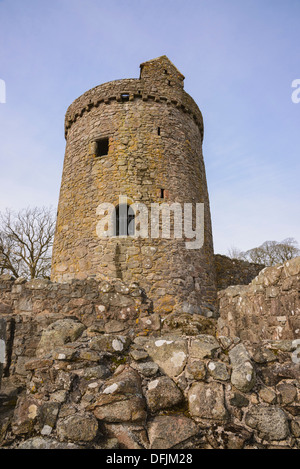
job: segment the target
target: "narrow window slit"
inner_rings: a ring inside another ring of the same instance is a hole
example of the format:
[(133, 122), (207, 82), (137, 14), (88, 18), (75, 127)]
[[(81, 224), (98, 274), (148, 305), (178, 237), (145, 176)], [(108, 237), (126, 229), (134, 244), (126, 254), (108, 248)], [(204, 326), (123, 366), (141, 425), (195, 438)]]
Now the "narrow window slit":
[(116, 236), (134, 236), (135, 230), (135, 214), (132, 208), (127, 204), (121, 204), (116, 207), (115, 212), (115, 223), (114, 232)]
[(96, 143), (96, 157), (100, 157), (103, 156), (108, 155), (109, 145), (109, 138), (101, 138), (103, 139), (99, 139)]

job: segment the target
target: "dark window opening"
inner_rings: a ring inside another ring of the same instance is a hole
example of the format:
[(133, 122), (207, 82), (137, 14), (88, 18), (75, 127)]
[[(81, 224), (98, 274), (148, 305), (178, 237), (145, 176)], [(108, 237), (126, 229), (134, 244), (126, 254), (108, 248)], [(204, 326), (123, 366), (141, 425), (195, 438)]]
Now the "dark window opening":
[(164, 74), (168, 74), (168, 72), (165, 68), (164, 73)]
[(135, 232), (135, 214), (133, 210), (130, 206), (126, 204), (121, 204), (116, 207), (115, 218), (115, 236), (133, 236)]
[(171, 86), (171, 82), (172, 81), (168, 80), (168, 85)]
[(104, 138), (102, 139), (101, 139), (96, 142), (97, 146), (96, 147), (96, 156), (99, 157), (104, 156), (108, 154), (109, 144), (109, 138)]
[(164, 199), (165, 197), (165, 189), (161, 189), (160, 192), (160, 198)]
[(158, 132), (158, 136), (162, 135), (161, 134), (161, 129), (162, 128), (158, 127), (157, 132)]
[(121, 98), (123, 102), (125, 101), (129, 101), (129, 93), (123, 93), (122, 95), (121, 93)]

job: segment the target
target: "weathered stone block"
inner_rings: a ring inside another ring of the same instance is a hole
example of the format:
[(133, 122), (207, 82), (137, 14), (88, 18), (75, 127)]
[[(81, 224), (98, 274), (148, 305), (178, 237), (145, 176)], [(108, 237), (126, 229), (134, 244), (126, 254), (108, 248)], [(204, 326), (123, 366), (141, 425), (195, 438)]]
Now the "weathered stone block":
[(145, 361), (147, 362), (137, 363), (132, 363), (131, 366), (138, 371), (141, 375), (149, 378), (155, 376), (159, 370), (159, 369), (158, 365), (154, 362), (150, 361)]
[(43, 331), (40, 342), (39, 342), (36, 353), (38, 357), (49, 354), (52, 350), (69, 342), (75, 341), (83, 332), (86, 328), (81, 322), (71, 319), (61, 319), (51, 324), (48, 328)]
[(229, 355), (232, 367), (231, 381), (234, 386), (240, 391), (244, 392), (248, 392), (252, 389), (255, 384), (256, 380), (256, 376), (254, 368), (251, 362), (250, 356), (243, 344), (237, 344), (229, 353)]
[(270, 440), (276, 440), (278, 441), (283, 440), (288, 437), (289, 433), (289, 429), (288, 422), (286, 415), (280, 408), (272, 407), (267, 407), (260, 405), (253, 407), (246, 415), (245, 421), (248, 426), (259, 431), (260, 437)]
[(138, 373), (128, 366), (124, 371), (108, 380), (105, 385), (101, 393), (97, 398), (96, 402), (89, 407), (98, 419), (113, 423), (122, 422), (144, 422), (146, 418), (145, 401), (142, 395), (141, 381)]
[(223, 385), (215, 382), (209, 383), (204, 383), (200, 382), (192, 385), (190, 389), (188, 394), (189, 410), (192, 416), (204, 419), (225, 420), (228, 416), (227, 411), (224, 404), (224, 392)]
[(200, 335), (191, 340), (190, 353), (190, 357), (200, 359), (209, 358), (213, 358), (216, 354), (220, 347), (219, 343), (213, 336), (209, 335)]
[(279, 383), (281, 384), (277, 385), (277, 389), (280, 395), (280, 399), (282, 404), (285, 405), (290, 404), (296, 400), (297, 396), (297, 389), (293, 384), (285, 383)]
[(167, 377), (160, 377), (156, 379), (149, 382), (147, 388), (146, 397), (147, 405), (151, 412), (156, 412), (162, 409), (172, 408), (180, 403), (183, 399), (183, 395), (181, 391), (171, 379)]
[(158, 416), (148, 424), (148, 432), (150, 443), (150, 449), (169, 449), (181, 443), (198, 434), (199, 430), (197, 425), (193, 420), (183, 416)]
[(124, 422), (141, 423), (145, 422), (147, 416), (144, 399), (140, 397), (134, 397), (126, 398), (125, 396), (115, 395), (111, 395), (113, 396), (98, 399), (93, 411), (94, 415), (100, 420), (111, 423)]
[(267, 387), (263, 387), (259, 392), (259, 395), (262, 400), (270, 404), (275, 404), (277, 399), (277, 397), (276, 392), (272, 389)]
[(13, 430), (16, 435), (29, 435), (33, 432), (34, 426), (37, 421), (39, 414), (39, 409), (40, 407), (38, 402), (36, 399), (29, 397), (23, 397), (18, 400), (17, 405), (15, 409), (13, 418), (12, 422), (12, 426)]
[(186, 378), (190, 379), (199, 380), (204, 380), (206, 376), (206, 368), (204, 362), (196, 359), (197, 360), (190, 360), (186, 368), (185, 373)]
[(104, 423), (104, 427), (107, 434), (111, 437), (115, 438), (118, 443), (118, 448), (135, 449), (143, 449), (142, 442), (147, 446), (147, 438), (144, 427), (136, 425), (116, 424)]
[(207, 367), (210, 374), (217, 380), (226, 381), (230, 379), (230, 375), (227, 367), (224, 363), (215, 361), (210, 361)]
[(89, 345), (91, 349), (101, 352), (108, 352), (117, 354), (118, 353), (122, 353), (127, 350), (131, 342), (128, 336), (108, 334), (103, 334), (105, 335), (100, 335), (92, 338)]
[(70, 440), (76, 442), (89, 442), (93, 440), (96, 436), (98, 431), (98, 422), (96, 418), (91, 414), (85, 413), (78, 413), (78, 414), (70, 416), (64, 419), (59, 419), (57, 426), (57, 432), (60, 440)]
[(188, 347), (186, 339), (180, 339), (175, 336), (166, 336), (162, 338), (153, 339), (149, 339), (145, 347), (149, 355), (152, 359), (169, 377), (173, 378), (179, 375), (183, 371), (187, 361), (188, 353)]

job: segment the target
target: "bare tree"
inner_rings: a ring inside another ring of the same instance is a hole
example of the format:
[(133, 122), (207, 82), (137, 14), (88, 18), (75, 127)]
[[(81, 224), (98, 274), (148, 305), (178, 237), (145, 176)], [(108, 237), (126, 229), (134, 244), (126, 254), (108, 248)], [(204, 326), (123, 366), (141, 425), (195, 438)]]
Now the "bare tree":
[(232, 247), (228, 249), (228, 253), (227, 253), (229, 258), (234, 259), (241, 260), (245, 260), (244, 257), (244, 253), (238, 248), (234, 246), (230, 246)]
[(28, 278), (46, 278), (50, 276), (51, 260), (51, 256), (55, 227), (55, 217), (52, 209), (44, 207), (25, 208), (16, 213), (8, 209), (0, 215), (0, 269), (1, 273), (10, 273), (16, 278), (22, 276)]
[[(287, 238), (281, 242), (273, 241), (266, 241), (260, 246), (249, 250), (245, 252), (241, 252), (235, 248), (228, 251), (229, 257), (234, 258), (242, 259), (254, 263), (258, 264), (262, 264), (266, 266), (271, 266), (282, 263), (288, 260), (300, 255), (300, 250), (297, 241), (293, 238)], [(239, 257), (235, 257), (238, 253)]]
[(299, 246), (297, 242), (294, 238), (286, 238), (286, 239), (279, 243), (278, 242), (277, 249), (277, 261), (282, 263), (286, 261), (287, 260), (291, 259), (300, 255), (300, 251)]

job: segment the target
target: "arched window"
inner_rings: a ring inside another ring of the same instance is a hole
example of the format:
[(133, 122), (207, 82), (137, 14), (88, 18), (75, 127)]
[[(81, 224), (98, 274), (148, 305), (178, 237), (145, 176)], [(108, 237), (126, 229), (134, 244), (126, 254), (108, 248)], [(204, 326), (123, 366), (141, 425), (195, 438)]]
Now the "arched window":
[(135, 232), (135, 214), (133, 209), (127, 204), (121, 204), (116, 207), (115, 228), (115, 236), (133, 236)]

